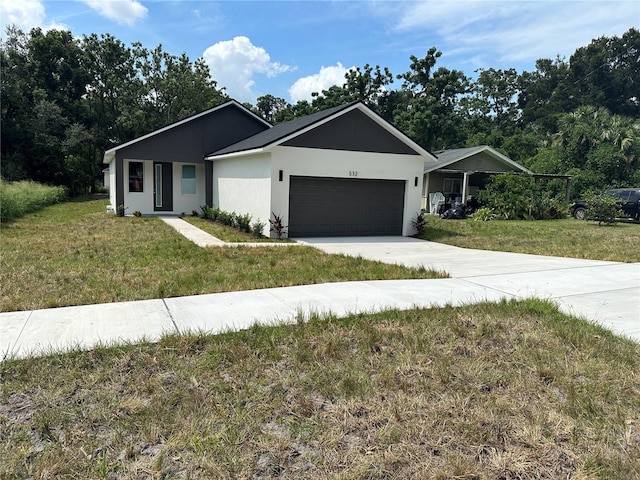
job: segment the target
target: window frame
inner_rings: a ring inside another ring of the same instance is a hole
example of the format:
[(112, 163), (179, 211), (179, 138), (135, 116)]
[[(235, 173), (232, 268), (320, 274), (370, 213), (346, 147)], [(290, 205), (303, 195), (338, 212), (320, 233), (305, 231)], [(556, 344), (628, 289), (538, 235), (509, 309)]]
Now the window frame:
[(144, 193), (144, 179), (145, 173), (144, 162), (140, 161), (128, 161), (128, 193)]
[[(462, 194), (462, 179), (454, 177), (445, 177), (443, 180), (443, 188), (442, 193), (447, 194)], [(451, 189), (447, 190), (447, 182), (451, 182)], [(457, 192), (454, 188), (457, 183), (459, 185), (459, 189)]]
[[(181, 167), (181, 195), (186, 196), (193, 196), (197, 195), (197, 166), (194, 164), (183, 164)], [(193, 168), (193, 177), (185, 177), (185, 167), (189, 167)], [(185, 186), (189, 186), (188, 191), (186, 191)]]

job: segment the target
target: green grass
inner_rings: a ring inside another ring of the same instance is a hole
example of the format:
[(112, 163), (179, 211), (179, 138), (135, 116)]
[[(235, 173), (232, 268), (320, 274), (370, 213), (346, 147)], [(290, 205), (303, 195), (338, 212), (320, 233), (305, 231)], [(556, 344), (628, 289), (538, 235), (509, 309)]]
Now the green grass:
[(187, 295), (350, 280), (421, 278), (435, 278), (438, 273), (425, 269), (413, 269), (344, 256), (325, 254), (314, 248), (301, 246), (200, 248), (157, 218), (117, 217), (105, 213), (106, 201), (74, 201), (51, 206), (2, 227), (2, 238), (0, 244), (0, 311), (8, 311), (169, 297)]
[(626, 262), (640, 262), (640, 224), (621, 222), (611, 226), (601, 226), (596, 223), (571, 219), (536, 221), (514, 221), (496, 220), (485, 222), (477, 222), (469, 218), (464, 220), (444, 220), (434, 216), (427, 216), (427, 225), (423, 239), (460, 247), (488, 250), (599, 260)]
[(264, 478), (359, 479), (363, 478), (496, 479), (640, 479), (640, 346), (591, 324), (559, 313), (549, 302), (531, 301), (448, 308), (308, 319), (291, 326), (262, 327), (216, 336), (169, 336), (157, 343), (105, 348), (25, 360), (10, 360), (0, 364), (0, 478)]
[(5, 222), (17, 219), (27, 214), (41, 209), (49, 205), (61, 202), (67, 199), (67, 190), (63, 187), (56, 187), (43, 185), (32, 181), (8, 182), (0, 179), (0, 222)]
[(257, 238), (252, 235), (231, 227), (215, 222), (198, 217), (190, 216), (186, 216), (182, 219), (223, 241), (229, 243), (237, 243), (256, 242), (260, 243), (264, 242), (268, 243), (279, 242), (291, 242), (287, 239), (282, 240), (267, 238)]

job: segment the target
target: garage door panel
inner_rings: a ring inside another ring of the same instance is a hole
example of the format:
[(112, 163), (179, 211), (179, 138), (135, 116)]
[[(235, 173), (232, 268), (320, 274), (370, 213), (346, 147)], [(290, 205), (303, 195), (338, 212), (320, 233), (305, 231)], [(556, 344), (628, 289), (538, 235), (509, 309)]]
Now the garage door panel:
[(403, 219), (405, 182), (397, 180), (383, 180), (292, 176), (290, 176), (289, 222), (289, 235), (293, 237), (316, 236), (338, 236), (401, 235)]

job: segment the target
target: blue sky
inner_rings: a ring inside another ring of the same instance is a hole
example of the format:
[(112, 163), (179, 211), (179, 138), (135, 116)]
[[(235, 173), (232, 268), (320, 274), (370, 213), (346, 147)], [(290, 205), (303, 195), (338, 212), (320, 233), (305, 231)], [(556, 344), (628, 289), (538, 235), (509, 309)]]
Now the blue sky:
[(14, 23), (26, 31), (33, 27), (69, 29), (76, 37), (92, 33), (109, 33), (128, 44), (138, 40), (149, 49), (161, 44), (165, 50), (176, 55), (186, 52), (192, 61), (202, 56), (210, 67), (214, 78), (233, 98), (254, 103), (258, 95), (271, 94), (291, 102), (310, 98), (311, 93), (342, 82), (346, 69), (370, 64), (389, 67), (393, 74), (408, 71), (410, 54), (422, 58), (430, 47), (435, 46), (444, 53), (436, 65), (461, 70), (471, 77), (478, 68), (515, 68), (519, 71), (534, 70), (537, 58), (569, 57), (577, 48), (600, 36), (620, 36), (631, 27), (640, 28), (640, 0), (577, 1), (567, 0), (501, 0), (379, 1), (362, 0), (342, 1), (216, 1), (148, 0), (1, 0), (0, 5), (0, 22), (3, 31), (7, 24)]

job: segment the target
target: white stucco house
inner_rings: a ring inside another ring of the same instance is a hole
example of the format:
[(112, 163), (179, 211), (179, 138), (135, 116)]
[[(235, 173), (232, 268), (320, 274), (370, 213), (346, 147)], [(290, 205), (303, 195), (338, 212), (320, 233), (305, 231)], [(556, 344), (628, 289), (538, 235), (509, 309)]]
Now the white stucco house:
[(282, 217), (290, 237), (380, 235), (413, 235), (411, 222), (420, 211), (425, 164), (436, 164), (436, 158), (359, 101), (272, 126), (234, 100), (108, 150), (103, 159), (109, 166), (111, 205), (125, 205), (128, 213), (137, 210), (144, 214), (172, 214), (189, 213), (205, 205), (252, 216), (266, 224), (264, 234), (269, 235), (269, 220), (274, 213)]

